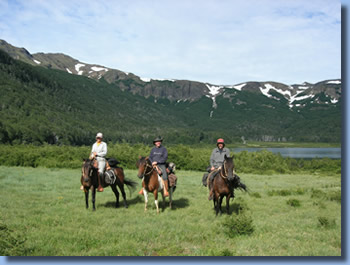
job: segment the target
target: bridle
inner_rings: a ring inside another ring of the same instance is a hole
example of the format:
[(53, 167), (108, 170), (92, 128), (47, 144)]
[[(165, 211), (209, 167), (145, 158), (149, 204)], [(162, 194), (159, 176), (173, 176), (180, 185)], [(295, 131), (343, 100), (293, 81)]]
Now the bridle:
[[(229, 178), (228, 177), (228, 173), (227, 169), (228, 171), (226, 164), (226, 160), (224, 160), (224, 161), (221, 172), (221, 177), (225, 179)], [(233, 167), (233, 172), (232, 170), (233, 175), (235, 175), (235, 171)]]
[[(142, 177), (151, 175), (154, 169), (153, 166), (148, 163), (149, 160), (146, 160), (145, 158), (145, 165), (143, 174), (140, 176)], [(150, 169), (147, 173), (147, 171), (150, 167), (151, 171)]]
[[(82, 171), (84, 179), (86, 179), (86, 175), (88, 179), (92, 177), (93, 171), (94, 169), (93, 164), (93, 160), (91, 160), (88, 167), (84, 165)], [(88, 170), (87, 174), (86, 171), (86, 170)]]

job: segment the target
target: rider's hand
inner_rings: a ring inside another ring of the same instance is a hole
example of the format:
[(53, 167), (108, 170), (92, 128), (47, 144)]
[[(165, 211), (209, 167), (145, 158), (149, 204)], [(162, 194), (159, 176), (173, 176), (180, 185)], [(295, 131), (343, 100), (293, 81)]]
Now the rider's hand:
[(215, 168), (213, 165), (210, 170), (213, 171)]
[(157, 162), (155, 161), (153, 162), (152, 163), (153, 166), (157, 165)]

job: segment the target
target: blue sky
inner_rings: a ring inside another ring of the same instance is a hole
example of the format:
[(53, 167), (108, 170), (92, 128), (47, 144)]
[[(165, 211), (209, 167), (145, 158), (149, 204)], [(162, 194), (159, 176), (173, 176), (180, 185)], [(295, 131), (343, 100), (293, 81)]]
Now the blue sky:
[(41, 52), (64, 53), (85, 63), (93, 63), (133, 73), (142, 77), (157, 78), (185, 79), (210, 83), (218, 85), (231, 85), (249, 81), (275, 81), (291, 84), (307, 81), (313, 83), (324, 80), (341, 77), (341, 2), (336, 0), (285, 0), (281, 1), (269, 0), (180, 0), (176, 1), (164, 0), (120, 0), (116, 1), (44, 0), (27, 0), (20, 1), (0, 0), (0, 37), (16, 47), (24, 47), (31, 53)]

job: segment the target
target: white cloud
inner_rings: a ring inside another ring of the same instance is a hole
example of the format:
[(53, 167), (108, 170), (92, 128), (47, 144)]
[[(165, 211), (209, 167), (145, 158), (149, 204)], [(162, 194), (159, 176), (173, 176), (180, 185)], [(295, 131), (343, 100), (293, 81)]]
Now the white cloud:
[(127, 0), (97, 2), (93, 1), (57, 1), (34, 1), (27, 1), (4, 3), (0, 1), (0, 37), (16, 46), (25, 47), (31, 52), (63, 52), (83, 62), (114, 68), (153, 78), (189, 79), (220, 85), (236, 84), (241, 82), (274, 80), (291, 84), (306, 81), (313, 82), (340, 77), (341, 62), (340, 35), (340, 2), (323, 0), (309, 1), (293, 0), (275, 1), (271, 0), (209, 1), (192, 0), (188, 1), (155, 1)]

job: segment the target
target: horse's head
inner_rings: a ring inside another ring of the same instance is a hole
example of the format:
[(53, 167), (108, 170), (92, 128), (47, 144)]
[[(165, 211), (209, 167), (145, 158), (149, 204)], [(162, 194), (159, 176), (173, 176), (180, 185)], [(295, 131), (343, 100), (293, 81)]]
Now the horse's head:
[(138, 167), (138, 175), (137, 173), (138, 178), (142, 179), (144, 177), (146, 173), (151, 172), (153, 169), (152, 165), (148, 157), (142, 157), (140, 156), (138, 161), (137, 162), (136, 166)]
[(97, 160), (84, 159), (83, 161), (82, 170), (82, 174), (83, 186), (84, 184), (88, 185), (91, 180), (91, 176), (93, 172), (94, 169), (95, 171), (97, 167), (98, 167), (95, 162)]
[(223, 176), (228, 177), (226, 178), (230, 181), (234, 181), (233, 180), (235, 176), (234, 169), (235, 168), (234, 164), (233, 157), (227, 157), (225, 154), (224, 159), (224, 160), (222, 168), (221, 168)]

